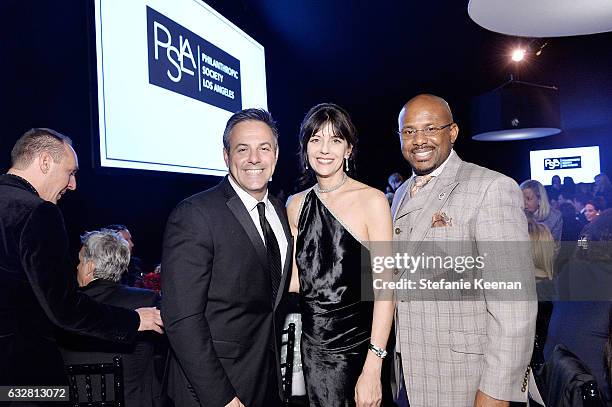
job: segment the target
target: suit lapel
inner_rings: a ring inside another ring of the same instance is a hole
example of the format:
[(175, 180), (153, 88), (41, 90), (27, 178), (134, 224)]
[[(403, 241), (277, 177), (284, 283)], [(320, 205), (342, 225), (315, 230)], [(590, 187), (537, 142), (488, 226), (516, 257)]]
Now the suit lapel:
[(444, 183), (439, 184), (443, 179), (439, 179), (429, 193), (426, 200), (427, 204), (423, 208), (417, 222), (413, 228), (410, 236), (410, 240), (418, 243), (422, 242), (427, 232), (431, 227), (433, 215), (441, 209), (447, 201), (451, 193), (458, 184), (458, 182), (454, 181), (448, 184)]
[(283, 294), (286, 282), (291, 271), (292, 262), (293, 240), (290, 230), (285, 208), (278, 200), (273, 197), (269, 196), (269, 200), (273, 205), (280, 220), (287, 240), (287, 245), (285, 261), (283, 266), (281, 278), (277, 295), (274, 305), (275, 310), (278, 305)]
[(286, 237), (288, 242), (289, 242), (292, 236), (291, 235), (290, 229), (287, 217), (285, 208), (279, 200), (274, 197), (269, 195), (269, 198), (268, 198), (273, 205), (278, 216), (280, 220)]
[[(405, 188), (403, 188), (401, 197), (393, 219), (394, 222), (399, 219), (403, 217), (416, 210), (422, 209), (425, 203), (425, 201), (422, 197), (412, 198), (410, 196), (409, 190), (414, 181), (414, 175), (407, 182), (401, 186)], [(398, 188), (398, 192), (400, 191)]]
[(226, 204), (243, 228), (250, 240), (256, 252), (262, 266), (266, 271), (268, 268), (268, 264), (266, 248), (260, 235), (252, 219), (243, 203), (229, 183), (227, 177), (222, 181), (228, 199)]
[(407, 198), (406, 196), (409, 189), (408, 187), (413, 179), (409, 179), (402, 184), (396, 191), (394, 197), (391, 208), (393, 222), (400, 217), (405, 215), (402, 206), (404, 202)]

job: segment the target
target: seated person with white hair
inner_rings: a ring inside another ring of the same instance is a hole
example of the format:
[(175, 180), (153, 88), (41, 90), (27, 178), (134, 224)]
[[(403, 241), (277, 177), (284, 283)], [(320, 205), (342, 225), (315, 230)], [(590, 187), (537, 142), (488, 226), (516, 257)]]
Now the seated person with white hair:
[(124, 224), (112, 224), (103, 228), (104, 229), (118, 232), (127, 242), (130, 250), (130, 260), (126, 272), (122, 274), (120, 282), (125, 285), (132, 286), (130, 287), (138, 286), (143, 287), (136, 283), (142, 283), (142, 279), (144, 275), (143, 271), (145, 268), (142, 260), (138, 257), (134, 256), (134, 241), (130, 230)]
[[(101, 231), (86, 232), (81, 238), (83, 244), (79, 254), (79, 263), (77, 267), (77, 279), (82, 292), (98, 302), (130, 309), (156, 306), (160, 302), (157, 293), (151, 290), (129, 287), (119, 284), (120, 277), (127, 269), (130, 259), (129, 243), (117, 232), (103, 228)], [(70, 333), (64, 332), (59, 335), (59, 342), (65, 364), (107, 363), (112, 361), (114, 356), (121, 356), (123, 364), (125, 403), (127, 407), (152, 405), (152, 400), (159, 387), (155, 379), (153, 363), (153, 338), (146, 334), (140, 335), (133, 344), (117, 344)]]

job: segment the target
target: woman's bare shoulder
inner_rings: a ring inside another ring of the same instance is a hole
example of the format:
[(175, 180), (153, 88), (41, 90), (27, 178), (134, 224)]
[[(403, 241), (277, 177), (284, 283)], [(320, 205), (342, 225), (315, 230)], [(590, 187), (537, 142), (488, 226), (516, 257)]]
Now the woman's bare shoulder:
[(351, 191), (359, 201), (365, 205), (370, 205), (383, 203), (388, 205), (388, 201), (384, 193), (377, 189), (359, 181), (353, 180)]
[(289, 196), (287, 199), (286, 205), (287, 209), (294, 207), (299, 206), (300, 202), (304, 199), (305, 195), (312, 189), (310, 188), (305, 190), (304, 190)]
[(294, 223), (297, 224), (297, 220), (299, 211), (302, 204), (307, 194), (311, 189), (311, 188), (305, 190), (292, 195), (288, 197), (286, 204), (287, 214), (290, 220), (290, 223)]

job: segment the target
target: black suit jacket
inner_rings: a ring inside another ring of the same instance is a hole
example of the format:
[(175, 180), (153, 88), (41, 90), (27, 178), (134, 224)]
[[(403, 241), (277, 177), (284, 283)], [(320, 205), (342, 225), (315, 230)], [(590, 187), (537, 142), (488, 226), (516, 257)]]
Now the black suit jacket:
[(284, 205), (274, 197), (269, 196), (283, 225), (288, 242), (286, 258), (277, 298), (272, 299), (265, 246), (248, 212), (226, 177), (216, 187), (193, 196), (180, 203), (170, 216), (165, 233), (162, 263), (162, 316), (174, 356), (171, 360), (168, 392), (177, 405), (223, 406), (236, 396), (248, 407), (262, 406), (266, 391), (271, 387), (280, 390), (279, 347), (282, 316), (275, 312), (288, 285), (293, 245)]
[[(111, 363), (115, 355), (121, 356), (123, 364), (124, 391), (126, 407), (142, 406), (147, 407), (153, 405), (153, 398), (157, 396), (159, 391), (159, 385), (156, 380), (153, 362), (154, 349), (155, 333), (147, 332), (138, 334), (135, 342), (130, 344), (118, 344), (61, 331), (58, 338), (65, 364)], [(159, 297), (155, 291), (124, 286), (111, 281), (99, 279), (92, 281), (80, 290), (90, 297), (99, 302), (133, 310), (143, 307), (156, 307), (159, 302)]]
[(57, 206), (40, 198), (35, 190), (23, 179), (10, 175), (0, 175), (0, 385), (42, 385), (67, 384), (61, 356), (54, 337), (54, 326), (118, 342), (130, 342), (136, 334), (139, 324), (138, 314), (132, 311), (99, 304), (77, 291), (76, 270), (68, 254), (68, 243), (63, 218)]

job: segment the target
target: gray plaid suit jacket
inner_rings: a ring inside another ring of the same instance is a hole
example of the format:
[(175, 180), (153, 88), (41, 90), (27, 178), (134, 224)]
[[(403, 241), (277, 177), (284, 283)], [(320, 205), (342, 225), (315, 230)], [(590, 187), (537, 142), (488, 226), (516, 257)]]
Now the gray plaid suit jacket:
[[(407, 300), (398, 292), (396, 319), (397, 352), (401, 355), (402, 367), (409, 400), (412, 407), (427, 406), (472, 406), (478, 389), (499, 400), (525, 401), (527, 392), (523, 384), (533, 348), (537, 303), (533, 294), (535, 285), (533, 264), (528, 242), (527, 221), (523, 211), (523, 196), (517, 184), (511, 179), (501, 174), (461, 160), (452, 150), (451, 155), (442, 172), (412, 198), (408, 194), (414, 177), (405, 182), (396, 192), (392, 207), (394, 226), (394, 245), (396, 249), (414, 255), (420, 254), (419, 244), (425, 241), (441, 243), (448, 253), (477, 256), (487, 250), (485, 266), (481, 276), (521, 276), (526, 293), (520, 301), (498, 291), (480, 290), (464, 296), (461, 291), (453, 293), (453, 297), (444, 298), (445, 292), (439, 292), (433, 300)], [(432, 215), (442, 213), (452, 219), (450, 226), (432, 227)], [(401, 270), (396, 270), (396, 278), (413, 277)]]

